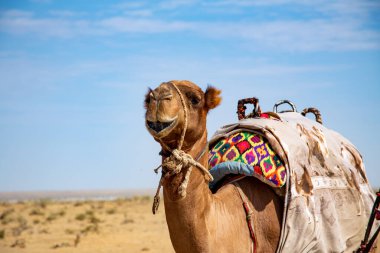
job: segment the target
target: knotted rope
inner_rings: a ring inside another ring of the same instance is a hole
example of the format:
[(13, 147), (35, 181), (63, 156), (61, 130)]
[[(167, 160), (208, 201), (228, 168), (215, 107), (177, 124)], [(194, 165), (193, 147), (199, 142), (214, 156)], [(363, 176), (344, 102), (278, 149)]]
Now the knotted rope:
[(159, 206), (160, 200), (159, 194), (164, 180), (165, 179), (173, 175), (179, 174), (184, 168), (188, 168), (183, 181), (180, 185), (178, 189), (178, 193), (182, 198), (186, 198), (186, 191), (189, 181), (193, 166), (199, 169), (206, 175), (208, 180), (212, 182), (213, 178), (209, 171), (201, 164), (197, 160), (202, 156), (203, 156), (207, 148), (207, 146), (202, 152), (196, 160), (189, 154), (181, 150), (184, 140), (187, 129), (188, 121), (188, 114), (186, 104), (183, 96), (176, 84), (170, 82), (177, 92), (180, 98), (182, 106), (184, 110), (184, 127), (182, 131), (180, 139), (177, 148), (173, 150), (165, 143), (160, 139), (158, 139), (163, 148), (172, 154), (169, 157), (165, 158), (163, 162), (159, 167), (154, 170), (157, 174), (159, 168), (162, 167), (163, 172), (160, 179), (154, 199), (152, 210), (154, 215), (157, 211)]
[(213, 178), (209, 171), (201, 164), (193, 159), (193, 157), (181, 150), (176, 149), (172, 151), (172, 155), (166, 158), (163, 163), (163, 168), (171, 175), (177, 174), (184, 168), (189, 168), (185, 176), (184, 180), (181, 184), (178, 190), (179, 195), (183, 198), (186, 196), (186, 191), (192, 169), (192, 166), (199, 168), (207, 177), (208, 180), (212, 182)]

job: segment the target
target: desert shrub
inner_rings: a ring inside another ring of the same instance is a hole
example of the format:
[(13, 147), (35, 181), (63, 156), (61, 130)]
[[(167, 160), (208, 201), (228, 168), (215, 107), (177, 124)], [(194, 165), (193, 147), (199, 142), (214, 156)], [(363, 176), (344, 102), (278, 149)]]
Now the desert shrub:
[(15, 211), (14, 210), (13, 208), (11, 208), (4, 210), (0, 215), (0, 220), (4, 220), (5, 219), (11, 214)]
[(18, 222), (20, 226), (27, 226), (27, 221), (24, 217), (20, 216), (17, 217), (17, 222)]
[(83, 205), (83, 203), (79, 201), (77, 201), (76, 203), (75, 201), (74, 207), (78, 207)]
[(58, 214), (57, 213), (53, 213), (49, 215), (46, 219), (46, 221), (50, 222), (58, 218)]
[(14, 227), (16, 228), (12, 228), (12, 229), (11, 232), (12, 230), (12, 235), (16, 237), (20, 236), (23, 231), (21, 227)]
[(117, 198), (114, 202), (119, 206), (120, 206), (128, 202), (130, 202), (130, 199), (124, 198)]
[(75, 239), (74, 242), (74, 247), (78, 247), (77, 246), (80, 242), (81, 236), (78, 234), (77, 234)]
[(116, 208), (111, 208), (107, 210), (106, 213), (110, 215), (113, 214), (117, 213), (116, 212)]
[(43, 229), (38, 232), (41, 234), (49, 234), (49, 231), (47, 229)]
[(90, 225), (89, 225), (85, 228), (82, 230), (81, 229), (81, 233), (86, 234), (90, 232), (96, 232), (96, 234), (99, 230), (99, 228), (97, 224), (92, 224)]
[(5, 225), (14, 221), (15, 221), (15, 218), (11, 215), (14, 213), (14, 209), (13, 208), (9, 208), (9, 209), (4, 210), (0, 215), (1, 224), (4, 225)]
[(126, 213), (124, 216), (124, 219), (121, 224), (125, 224), (134, 223), (134, 220), (129, 218), (128, 217)]
[(141, 196), (140, 198), (142, 202), (147, 202), (151, 201), (151, 197), (147, 195), (143, 195), (145, 196)]
[(39, 216), (43, 216), (44, 214), (41, 209), (37, 208), (33, 209), (29, 212), (29, 215), (34, 216), (32, 215)]
[(97, 224), (101, 222), (101, 220), (97, 217), (95, 215), (93, 211), (89, 210), (84, 213), (79, 214), (74, 218), (77, 220), (82, 221), (86, 220), (91, 223), (93, 224)]
[(82, 221), (86, 219), (86, 214), (82, 214), (84, 213), (76, 215), (75, 219), (79, 221)]
[(89, 218), (89, 222), (95, 224), (99, 223), (100, 222), (102, 221), (98, 218), (94, 216), (90, 216)]
[(70, 234), (70, 235), (75, 233), (76, 232), (72, 229), (66, 229), (65, 232), (66, 234)]
[(26, 244), (24, 239), (17, 239), (11, 246), (12, 248), (17, 247), (21, 248), (25, 248)]
[(135, 220), (131, 219), (126, 218), (126, 220), (125, 218), (121, 224), (125, 224), (134, 223), (134, 221)]
[(7, 224), (15, 221), (16, 220), (12, 217), (8, 217), (5, 219), (3, 219), (1, 223), (3, 224), (1, 225), (7, 225)]
[(103, 209), (104, 207), (104, 201), (102, 201), (98, 203), (96, 207), (96, 209)]
[(49, 199), (41, 199), (37, 201), (36, 200), (35, 204), (40, 207), (42, 208), (46, 208), (48, 204), (49, 205), (52, 201)]
[(70, 247), (71, 245), (69, 243), (65, 242), (57, 244), (56, 244), (51, 247), (52, 249), (56, 249), (66, 247)]
[(12, 228), (12, 232), (13, 236), (17, 236), (21, 235), (21, 233), (27, 229), (28, 229), (27, 222), (27, 220), (21, 216), (20, 215), (17, 219), (18, 225), (19, 223), (18, 227)]
[(5, 230), (0, 230), (0, 239), (4, 239), (5, 235)]

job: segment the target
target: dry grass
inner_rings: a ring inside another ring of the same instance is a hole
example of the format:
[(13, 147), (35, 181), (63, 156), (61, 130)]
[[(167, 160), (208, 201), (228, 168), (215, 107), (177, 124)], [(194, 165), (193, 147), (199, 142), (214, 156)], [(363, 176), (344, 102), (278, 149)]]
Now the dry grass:
[(129, 199), (119, 199), (112, 201), (57, 202), (49, 200), (45, 200), (14, 203), (0, 203), (0, 253), (21, 253), (68, 252), (88, 253), (96, 252), (103, 253), (113, 252), (117, 253), (126, 252), (174, 252), (171, 245), (165, 220), (163, 207), (160, 208), (160, 212), (155, 216), (151, 214), (151, 205), (152, 198), (148, 196), (142, 196)]

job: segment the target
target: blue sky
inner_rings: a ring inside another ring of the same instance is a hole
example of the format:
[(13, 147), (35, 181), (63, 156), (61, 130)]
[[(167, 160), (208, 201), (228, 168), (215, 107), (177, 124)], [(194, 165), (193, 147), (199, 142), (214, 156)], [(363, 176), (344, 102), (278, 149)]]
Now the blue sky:
[(260, 99), (263, 110), (271, 110), (277, 100), (290, 99), (301, 109), (314, 106), (321, 110), (326, 126), (340, 132), (354, 143), (362, 153), (372, 185), (380, 186), (380, 174), (377, 159), (380, 139), (380, 2), (363, 0), (314, 1), (276, 0), (231, 0), (209, 1), (186, 0), (172, 1), (58, 1), (51, 0), (0, 1), (0, 191), (41, 190), (155, 188), (159, 178), (151, 171), (160, 163), (159, 148), (145, 129), (144, 120), (143, 98), (148, 86), (155, 87), (161, 82), (176, 79), (190, 80), (205, 88), (209, 83), (223, 90), (223, 104), (209, 114), (208, 126), (210, 135), (220, 126), (236, 121), (236, 103), (238, 99), (254, 95)]

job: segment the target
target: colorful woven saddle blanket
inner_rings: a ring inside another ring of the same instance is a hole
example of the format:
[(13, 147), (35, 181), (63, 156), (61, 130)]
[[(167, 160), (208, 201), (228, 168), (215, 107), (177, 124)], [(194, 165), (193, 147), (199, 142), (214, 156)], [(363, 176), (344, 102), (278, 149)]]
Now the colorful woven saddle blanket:
[(215, 179), (210, 184), (210, 188), (213, 189), (225, 176), (233, 174), (239, 175), (252, 176), (273, 187), (282, 187), (286, 181), (286, 171), (283, 163), (273, 150), (269, 144), (261, 135), (251, 132), (238, 132), (226, 138), (219, 140), (214, 146), (210, 148), (209, 155), (209, 167), (211, 167), (210, 172)]

